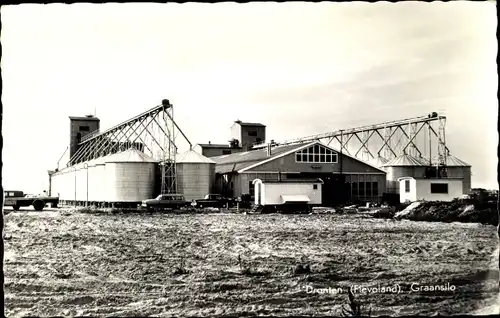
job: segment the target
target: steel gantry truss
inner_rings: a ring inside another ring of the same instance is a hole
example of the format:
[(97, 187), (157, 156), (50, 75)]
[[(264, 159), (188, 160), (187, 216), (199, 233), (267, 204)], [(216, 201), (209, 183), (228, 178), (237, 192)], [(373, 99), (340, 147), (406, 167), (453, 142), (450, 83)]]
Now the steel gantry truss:
[(105, 131), (101, 133), (95, 132), (86, 135), (78, 145), (78, 149), (70, 159), (68, 166), (70, 166), (116, 153), (132, 148), (137, 149), (143, 152), (159, 162), (161, 166), (162, 181), (161, 188), (161, 193), (177, 193), (177, 186), (175, 160), (178, 148), (176, 144), (177, 137), (180, 133), (192, 148), (191, 143), (182, 131), (174, 121), (173, 106), (166, 98), (161, 104), (143, 113)]
[[(288, 140), (280, 142), (272, 142), (273, 146), (297, 144), (315, 141), (324, 141), (329, 145), (335, 142), (340, 150), (365, 161), (377, 160), (381, 158), (388, 160), (406, 154), (425, 159), (431, 164), (446, 165), (446, 159), (449, 154), (449, 150), (446, 145), (445, 133), (446, 117), (441, 116), (434, 112), (430, 115), (399, 120), (348, 129), (337, 130), (332, 132)], [(254, 144), (253, 149), (265, 148), (266, 143)]]

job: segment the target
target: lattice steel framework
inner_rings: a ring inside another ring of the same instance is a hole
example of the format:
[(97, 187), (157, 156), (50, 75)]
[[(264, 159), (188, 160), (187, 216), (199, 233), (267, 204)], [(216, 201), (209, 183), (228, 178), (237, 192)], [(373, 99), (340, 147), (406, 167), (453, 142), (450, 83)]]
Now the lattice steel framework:
[(175, 159), (178, 148), (175, 141), (180, 133), (192, 148), (192, 146), (189, 140), (178, 126), (174, 120), (173, 106), (166, 98), (161, 104), (143, 113), (105, 131), (101, 133), (95, 132), (86, 135), (78, 146), (78, 150), (70, 159), (68, 166), (98, 158), (133, 148), (140, 150), (159, 162), (161, 166), (162, 173), (161, 193), (177, 193), (176, 163)]
[[(446, 145), (445, 134), (446, 116), (441, 116), (434, 112), (431, 115), (399, 120), (372, 125), (334, 131), (327, 133), (310, 136), (279, 142), (273, 142), (273, 145), (288, 145), (316, 141), (324, 141), (329, 145), (333, 142), (335, 142), (339, 150), (344, 151), (348, 154), (363, 160), (368, 161), (381, 158), (388, 160), (406, 154), (425, 159), (431, 163), (445, 166), (449, 150)], [(266, 143), (254, 144), (254, 149), (264, 148)]]

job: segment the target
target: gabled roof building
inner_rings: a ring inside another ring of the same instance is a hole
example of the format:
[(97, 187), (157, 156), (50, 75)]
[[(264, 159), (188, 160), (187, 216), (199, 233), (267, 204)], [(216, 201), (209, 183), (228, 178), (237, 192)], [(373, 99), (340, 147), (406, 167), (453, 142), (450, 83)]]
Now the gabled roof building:
[(252, 181), (258, 179), (265, 181), (277, 181), (289, 179), (303, 179), (320, 178), (324, 183), (322, 190), (322, 201), (325, 205), (353, 201), (378, 201), (385, 190), (386, 175), (385, 171), (316, 141), (316, 142), (275, 147), (271, 147), (219, 156), (210, 158), (216, 163), (216, 187), (221, 193), (236, 197), (246, 194), (252, 195), (254, 191)]

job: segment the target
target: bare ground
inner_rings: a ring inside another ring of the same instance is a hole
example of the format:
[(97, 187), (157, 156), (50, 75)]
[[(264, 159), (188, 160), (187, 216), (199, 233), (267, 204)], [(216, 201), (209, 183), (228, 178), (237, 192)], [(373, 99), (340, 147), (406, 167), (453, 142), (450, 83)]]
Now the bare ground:
[[(490, 299), (498, 294), (498, 263), (492, 262), (491, 255), (499, 243), (495, 227), (490, 225), (455, 223), (439, 223), (386, 220), (357, 215), (276, 215), (209, 214), (187, 215), (148, 214), (92, 214), (70, 213), (59, 210), (39, 213), (23, 211), (5, 215), (4, 243), (5, 247), (5, 310), (7, 316), (105, 315), (110, 316), (212, 316), (239, 315), (340, 315), (340, 305), (346, 304), (348, 295), (307, 293), (306, 286), (317, 288), (341, 288), (345, 291), (354, 284), (366, 286), (392, 286), (397, 283), (403, 288), (401, 293), (360, 293), (355, 295), (363, 306), (370, 307), (373, 315), (442, 314), (469, 313), (490, 304)], [(456, 286), (456, 291), (426, 292), (413, 292), (409, 290), (412, 283), (423, 285), (449, 284)], [(301, 274), (293, 270), (304, 264), (310, 265), (310, 273)]]

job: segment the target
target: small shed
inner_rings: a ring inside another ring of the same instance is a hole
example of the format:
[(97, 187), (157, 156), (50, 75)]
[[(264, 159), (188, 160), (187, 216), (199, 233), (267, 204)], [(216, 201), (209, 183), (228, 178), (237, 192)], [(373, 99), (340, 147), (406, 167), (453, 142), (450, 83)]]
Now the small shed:
[(300, 179), (294, 180), (288, 179), (280, 181), (264, 181), (260, 179), (255, 179), (253, 182), (255, 194), (255, 204), (262, 206), (302, 205), (306, 205), (310, 206), (317, 205), (321, 205), (322, 201), (322, 189), (323, 181), (320, 179)]
[(398, 179), (399, 183), (400, 201), (401, 203), (408, 202), (423, 201), (421, 200), (430, 201), (451, 201), (455, 198), (460, 198), (463, 194), (463, 178), (449, 178), (435, 179), (423, 178), (403, 177)]

